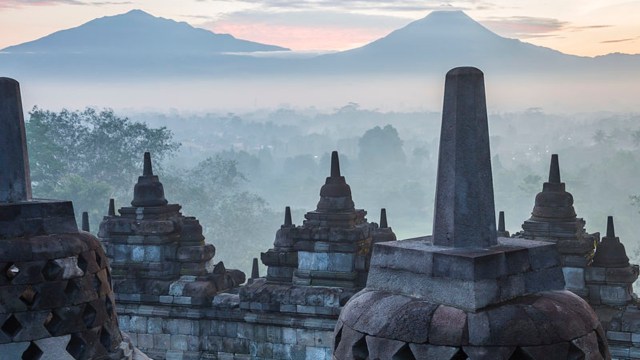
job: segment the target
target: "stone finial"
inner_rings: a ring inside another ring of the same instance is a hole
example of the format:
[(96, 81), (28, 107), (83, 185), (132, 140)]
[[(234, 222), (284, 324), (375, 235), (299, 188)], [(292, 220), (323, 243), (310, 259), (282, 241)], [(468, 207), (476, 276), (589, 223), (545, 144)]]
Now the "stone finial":
[(387, 220), (386, 209), (382, 207), (380, 217), (380, 222), (379, 227), (382, 228), (388, 228), (388, 224)]
[(86, 232), (90, 232), (90, 229), (88, 212), (83, 212), (82, 215), (82, 230)]
[(139, 177), (138, 181), (134, 188), (134, 198), (131, 204), (135, 207), (148, 207), (163, 206), (168, 204), (168, 201), (165, 199), (163, 186), (156, 175), (153, 175), (150, 152), (145, 152), (144, 157), (143, 175)]
[(2, 169), (2, 176), (0, 176), (0, 203), (6, 202), (11, 203), (31, 200), (31, 183), (24, 121), (19, 83), (13, 79), (0, 77), (0, 169)]
[(144, 155), (143, 174), (143, 176), (154, 176), (152, 168), (151, 157), (150, 152), (145, 152)]
[(607, 223), (606, 238), (616, 238), (615, 234), (615, 230), (614, 225), (613, 216), (608, 216)]
[(350, 187), (346, 182), (344, 176), (341, 176), (338, 153), (337, 151), (333, 151), (331, 161), (331, 170), (330, 177), (327, 177), (325, 182), (320, 191), (320, 196), (321, 198), (317, 206), (317, 211), (325, 212), (336, 211), (353, 211), (355, 208), (351, 195), (351, 191)]
[(532, 214), (532, 220), (543, 221), (551, 219), (571, 221), (576, 219), (577, 215), (573, 206), (573, 197), (570, 193), (566, 191), (565, 183), (561, 182), (558, 154), (552, 154), (551, 159), (549, 177), (548, 182), (544, 182), (542, 192), (538, 193), (535, 200), (535, 205)]
[(607, 235), (601, 241), (596, 250), (593, 261), (592, 266), (597, 267), (604, 267), (613, 268), (626, 267), (630, 266), (629, 259), (626, 253), (625, 247), (615, 235), (613, 216), (609, 216), (607, 222)]
[(251, 275), (251, 279), (256, 279), (260, 277), (259, 273), (258, 260), (257, 258), (253, 258), (253, 261)]
[(558, 156), (557, 154), (552, 154), (550, 166), (549, 177), (548, 182), (550, 183), (559, 184), (562, 182), (561, 181)]
[(339, 160), (338, 152), (337, 151), (333, 151), (331, 157), (331, 177), (339, 177), (341, 176)]
[(500, 211), (499, 214), (498, 226), (497, 235), (499, 237), (510, 237), (510, 232), (506, 231), (505, 220), (505, 216), (504, 211)]
[(115, 216), (115, 201), (112, 197), (109, 201), (108, 214), (108, 216)]
[(292, 224), (292, 219), (291, 210), (289, 206), (286, 206), (285, 210), (284, 227), (292, 227), (293, 223)]
[(499, 213), (498, 230), (500, 232), (505, 232), (505, 216), (504, 211), (500, 211)]
[(486, 248), (497, 244), (496, 225), (486, 105), (483, 73), (478, 69), (471, 67), (454, 68), (447, 73), (446, 80), (439, 154), (433, 234), (433, 244), (441, 246), (475, 248)]

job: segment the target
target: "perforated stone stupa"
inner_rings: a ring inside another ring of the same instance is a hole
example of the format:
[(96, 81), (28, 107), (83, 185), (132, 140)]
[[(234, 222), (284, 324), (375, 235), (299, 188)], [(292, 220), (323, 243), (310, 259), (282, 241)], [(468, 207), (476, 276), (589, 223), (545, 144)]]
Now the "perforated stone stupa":
[(586, 302), (571, 292), (565, 290), (560, 258), (554, 243), (497, 237), (494, 204), (483, 74), (477, 68), (456, 68), (447, 73), (440, 146), (433, 236), (375, 244), (367, 286), (348, 301), (340, 315), (334, 334), (334, 359), (582, 359), (610, 359), (604, 333), (596, 315)]
[(147, 359), (121, 335), (116, 314), (108, 261), (98, 239), (86, 232), (78, 230), (71, 201), (32, 199), (26, 138), (19, 85), (14, 79), (0, 78), (0, 270), (0, 359), (54, 359), (58, 360), (87, 359)]

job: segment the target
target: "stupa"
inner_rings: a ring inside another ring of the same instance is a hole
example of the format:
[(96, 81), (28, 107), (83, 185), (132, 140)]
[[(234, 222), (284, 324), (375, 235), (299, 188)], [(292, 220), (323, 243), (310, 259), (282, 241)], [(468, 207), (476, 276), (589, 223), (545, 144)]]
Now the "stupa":
[(72, 203), (67, 201), (32, 199), (30, 173), (19, 83), (10, 78), (0, 78), (0, 270), (0, 359), (58, 359), (62, 360), (81, 359), (147, 359), (120, 332), (114, 301), (108, 260), (98, 239), (87, 232), (78, 230)]
[(483, 73), (476, 68), (464, 67), (449, 71), (446, 78), (443, 117), (441, 132), (433, 236), (375, 244), (369, 277), (365, 288), (350, 299), (341, 312), (334, 334), (334, 359), (555, 359), (611, 359), (603, 330), (594, 312), (583, 299), (565, 290), (559, 254), (554, 243), (497, 237)]

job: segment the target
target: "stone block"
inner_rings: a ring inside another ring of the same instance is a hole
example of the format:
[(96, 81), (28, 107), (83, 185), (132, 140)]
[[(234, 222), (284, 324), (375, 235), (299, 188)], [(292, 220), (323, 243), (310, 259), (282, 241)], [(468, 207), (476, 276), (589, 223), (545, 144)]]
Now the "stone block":
[(187, 340), (187, 336), (185, 335), (178, 335), (172, 334), (171, 337), (171, 350), (177, 350), (186, 351), (188, 348)]
[(428, 238), (423, 238), (407, 240), (397, 243), (380, 243), (374, 244), (373, 251), (374, 255), (371, 260), (371, 266), (376, 266), (382, 268), (388, 268), (408, 271), (420, 274), (431, 275), (432, 271), (433, 256), (433, 252), (424, 251)]
[(630, 284), (634, 282), (638, 279), (638, 266), (627, 266), (629, 267), (617, 268), (606, 268), (606, 282), (611, 283), (615, 283)]
[(152, 349), (153, 347), (153, 335), (151, 334), (138, 334), (138, 347), (142, 349)]
[(601, 285), (600, 288), (600, 298), (602, 303), (605, 304), (615, 306), (623, 306), (632, 299), (628, 291), (627, 286), (607, 285)]
[(585, 273), (585, 281), (589, 283), (598, 283), (605, 282), (606, 280), (606, 268), (598, 267), (588, 267), (584, 269)]
[(558, 267), (553, 267), (551, 268), (544, 268), (537, 271), (533, 271), (525, 273), (525, 290), (527, 294), (538, 293), (536, 292), (551, 290), (560, 290), (564, 289), (564, 279), (562, 270)]
[(607, 330), (606, 335), (607, 339), (609, 340), (625, 342), (630, 342), (632, 338), (632, 333), (628, 332), (608, 331)]
[(135, 262), (144, 262), (145, 260), (145, 246), (136, 245), (138, 246), (133, 246), (131, 249), (131, 260)]
[(153, 337), (154, 347), (155, 349), (164, 350), (169, 350), (171, 347), (171, 335), (169, 334), (154, 334)]
[(433, 276), (452, 279), (471, 280), (494, 279), (506, 275), (506, 269), (505, 256), (503, 252), (483, 249), (479, 250), (473, 249), (453, 249), (433, 252)]
[(354, 254), (346, 253), (321, 253), (300, 251), (298, 254), (298, 268), (302, 270), (332, 271), (341, 272), (349, 272), (354, 270)]
[(583, 268), (567, 267), (563, 267), (562, 269), (565, 281), (565, 288), (570, 290), (575, 289), (585, 289), (585, 269)]

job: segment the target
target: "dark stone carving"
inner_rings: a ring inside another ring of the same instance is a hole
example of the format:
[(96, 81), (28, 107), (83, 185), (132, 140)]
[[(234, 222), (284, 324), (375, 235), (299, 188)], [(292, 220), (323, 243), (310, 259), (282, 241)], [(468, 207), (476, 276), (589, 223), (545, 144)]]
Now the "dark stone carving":
[(597, 248), (593, 261), (592, 266), (599, 267), (607, 267), (616, 268), (627, 267), (630, 265), (628, 256), (627, 258), (625, 247), (616, 236), (615, 233), (613, 217), (608, 216), (606, 236), (602, 239)]
[[(113, 308), (107, 309), (107, 302), (112, 296), (112, 288), (107, 280), (108, 263), (102, 260), (106, 257), (99, 241), (88, 232), (79, 232), (71, 202), (50, 200), (32, 200), (23, 116), (18, 83), (13, 79), (0, 78), (0, 172), (5, 176), (0, 176), (0, 282), (0, 357), (10, 359), (29, 359), (71, 357), (75, 359), (130, 359), (134, 350), (131, 344), (123, 340)], [(106, 347), (94, 341), (96, 330), (102, 328), (110, 329), (102, 338), (110, 345)], [(88, 231), (88, 218), (83, 213), (83, 228)], [(137, 359), (147, 358), (139, 353)]]
[[(559, 254), (554, 243), (496, 236), (495, 216), (483, 76), (480, 70), (473, 68), (456, 68), (447, 73), (439, 160), (433, 236), (374, 244), (374, 253), (366, 287), (351, 298), (342, 311), (335, 329), (334, 359), (343, 360), (375, 354), (381, 358), (436, 359), (548, 359), (548, 353), (562, 343), (568, 356), (591, 354), (594, 359), (610, 359), (609, 351), (597, 342), (597, 332), (603, 332), (598, 317), (584, 300), (565, 289)], [(563, 190), (556, 160), (552, 165), (549, 185), (545, 184), (547, 190)], [(553, 204), (556, 199), (570, 199), (564, 195), (547, 198), (545, 194), (536, 205)], [(500, 230), (504, 235), (504, 215), (500, 214)]]

